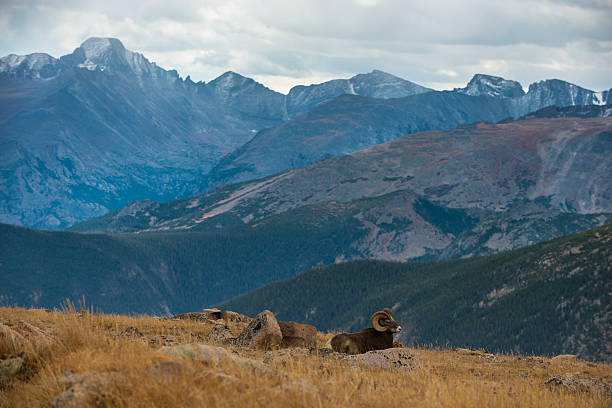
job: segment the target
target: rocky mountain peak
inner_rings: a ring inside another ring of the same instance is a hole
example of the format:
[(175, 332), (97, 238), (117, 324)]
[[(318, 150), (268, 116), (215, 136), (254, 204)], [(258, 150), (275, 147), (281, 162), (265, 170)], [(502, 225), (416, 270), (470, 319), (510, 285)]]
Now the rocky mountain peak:
[(0, 72), (13, 77), (30, 78), (49, 78), (54, 76), (58, 73), (59, 69), (58, 65), (59, 61), (50, 55), (45, 53), (32, 53), (34, 54), (22, 55), (10, 54), (7, 56), (0, 58)]
[(430, 89), (396, 76), (380, 70), (376, 69), (369, 73), (356, 75), (348, 80), (351, 88), (352, 92), (359, 95), (377, 98), (393, 98), (404, 97), (426, 92), (431, 91)]
[(61, 60), (71, 66), (91, 70), (106, 71), (115, 73), (122, 72), (127, 73), (131, 72), (139, 76), (164, 77), (168, 75), (174, 79), (179, 78), (175, 71), (166, 71), (159, 68), (156, 64), (152, 63), (141, 54), (126, 49), (120, 40), (112, 38), (91, 37), (85, 41), (71, 54), (62, 57)]
[(535, 92), (558, 91), (562, 91), (571, 93), (576, 94), (582, 92), (594, 92), (589, 90), (568, 82), (558, 79), (549, 79), (547, 80), (543, 80), (530, 84), (529, 88), (529, 92)]
[(230, 90), (242, 87), (249, 84), (256, 83), (253, 79), (245, 77), (239, 74), (232, 71), (228, 71), (213, 80), (209, 84), (209, 86), (214, 88), (221, 89)]
[(113, 38), (109, 38), (91, 37), (83, 42), (79, 47), (84, 51), (86, 58), (92, 60), (106, 57), (114, 53), (119, 55), (124, 54), (126, 50), (123, 44), (120, 40)]
[(220, 101), (227, 106), (229, 106), (247, 115), (255, 117), (273, 117), (279, 120), (283, 119), (282, 104), (283, 95), (268, 88), (253, 79), (243, 76), (232, 71), (228, 71), (206, 84), (206, 89)]
[(512, 98), (522, 96), (525, 94), (521, 85), (519, 82), (511, 80), (507, 80), (501, 77), (494, 76), (483, 74), (475, 74), (465, 88), (457, 89), (458, 92), (473, 96), (487, 96)]
[(553, 105), (558, 106), (595, 105), (603, 105), (610, 103), (609, 92), (596, 92), (559, 79), (550, 79), (533, 83), (529, 86), (529, 90), (527, 95), (530, 99), (529, 106), (526, 113), (537, 110), (536, 105), (532, 100), (537, 101), (540, 106), (549, 106)]

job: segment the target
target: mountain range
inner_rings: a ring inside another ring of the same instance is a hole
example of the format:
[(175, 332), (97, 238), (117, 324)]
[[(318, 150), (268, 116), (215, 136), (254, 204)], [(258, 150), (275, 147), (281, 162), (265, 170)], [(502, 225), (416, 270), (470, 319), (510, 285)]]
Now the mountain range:
[(476, 75), (465, 88), (442, 92), (435, 91), (380, 71), (315, 85), (294, 87), (286, 96), (231, 71), (208, 83), (182, 79), (176, 71), (162, 69), (140, 54), (127, 50), (119, 40), (108, 38), (90, 38), (69, 54), (57, 59), (47, 54), (11, 55), (0, 58), (0, 122), (0, 221), (46, 229), (61, 229), (138, 200), (166, 201), (197, 194), (223, 184), (252, 179), (308, 164), (326, 157), (345, 154), (410, 133), (434, 129), (451, 129), (460, 124), (478, 121), (496, 122), (507, 117), (518, 117), (543, 107), (609, 103), (610, 91), (597, 93), (557, 79), (531, 84), (526, 94), (516, 82), (486, 75)]
[(610, 107), (595, 106), (547, 109), (528, 119), (461, 125), (454, 129), (415, 133), (347, 155), (333, 157), (262, 179), (218, 187), (204, 194), (164, 203), (141, 201), (71, 228), (74, 232), (40, 231), (0, 224), (0, 260), (4, 282), (0, 291), (0, 303), (33, 306), (55, 306), (65, 298), (78, 299), (85, 295), (88, 303), (108, 312), (119, 312), (168, 314), (191, 311), (225, 301), (269, 283), (288, 278), (316, 266), (366, 258), (401, 261), (472, 257), (510, 250), (612, 222), (610, 174), (612, 151), (612, 117), (606, 116)]

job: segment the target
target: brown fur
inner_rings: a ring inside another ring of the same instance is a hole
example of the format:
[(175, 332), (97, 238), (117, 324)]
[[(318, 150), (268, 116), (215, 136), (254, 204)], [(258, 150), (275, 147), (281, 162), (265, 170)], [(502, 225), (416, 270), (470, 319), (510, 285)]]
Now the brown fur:
[(337, 352), (348, 354), (361, 354), (373, 350), (380, 350), (394, 347), (393, 346), (393, 333), (388, 331), (386, 332), (379, 332), (372, 328), (368, 328), (356, 333), (342, 333), (337, 335), (332, 338), (331, 343), (332, 349)]

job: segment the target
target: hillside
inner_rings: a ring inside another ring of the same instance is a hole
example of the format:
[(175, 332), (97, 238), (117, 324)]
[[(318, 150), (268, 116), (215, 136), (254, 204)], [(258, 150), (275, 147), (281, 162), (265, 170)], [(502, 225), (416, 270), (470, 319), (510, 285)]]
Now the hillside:
[[(152, 232), (214, 230), (241, 225), (255, 226), (265, 218), (281, 213), (290, 224), (293, 211), (310, 205), (342, 209), (366, 235), (350, 243), (353, 250), (336, 253), (338, 259), (369, 258), (392, 260), (428, 259), (477, 255), (512, 249), (605, 224), (612, 207), (609, 195), (612, 148), (610, 133), (612, 118), (540, 118), (500, 124), (480, 124), (458, 127), (451, 131), (435, 131), (413, 134), (348, 155), (329, 159), (263, 179), (219, 188), (201, 196), (165, 203), (137, 202), (123, 209), (75, 226), (72, 230), (87, 232)], [(369, 199), (368, 210), (362, 207)]]
[[(581, 215), (552, 212), (544, 203), (528, 202), (502, 219), (491, 211), (474, 227), (474, 220), (463, 212), (440, 208), (414, 195), (398, 193), (382, 197), (345, 203), (328, 203), (306, 206), (267, 218), (251, 225), (237, 225), (220, 230), (111, 235), (40, 231), (0, 224), (0, 272), (4, 279), (0, 289), (0, 304), (45, 307), (54, 307), (67, 298), (78, 299), (84, 296), (88, 302), (106, 312), (166, 314), (184, 312), (212, 305), (275, 281), (293, 276), (317, 265), (362, 258), (433, 259), (496, 252), (504, 248), (498, 225), (512, 225), (513, 243), (520, 246), (598, 226), (603, 222), (612, 222), (612, 217), (603, 215)], [(392, 223), (388, 212), (398, 215)]]
[(413, 263), (395, 263), (371, 261), (358, 261), (318, 267), (288, 280), (277, 282), (222, 304), (222, 307), (248, 314), (265, 308), (274, 312), (280, 319), (302, 321), (326, 330), (356, 330), (367, 324), (370, 311), (393, 305), (394, 315), (404, 328), (398, 339), (407, 344), (430, 344), (477, 348), (482, 347), (490, 350), (531, 354), (576, 354), (584, 359), (612, 361), (608, 335), (612, 329), (612, 224), (602, 227), (522, 249), (485, 257), (441, 262)]
[(367, 197), (374, 197), (398, 191), (411, 191), (442, 206), (457, 209), (474, 209), (504, 211), (523, 199), (548, 199), (553, 207), (580, 214), (612, 212), (611, 184), (612, 117), (591, 118), (539, 118), (499, 124), (481, 123), (461, 126), (449, 131), (429, 131), (409, 135), (347, 155), (331, 158), (266, 178), (223, 187), (197, 197), (166, 203), (141, 202), (73, 227), (75, 231), (123, 232), (198, 229), (202, 224), (225, 225), (224, 219), (240, 219), (247, 223), (297, 207), (331, 201), (346, 202)]
[[(86, 312), (67, 307), (61, 311), (0, 308), (0, 405), (14, 407), (71, 406), (222, 407), (397, 407), (413, 406), (528, 407), (609, 407), (612, 396), (612, 372), (609, 364), (585, 362), (568, 356), (547, 357), (491, 354), (481, 350), (421, 348), (396, 348), (378, 353), (393, 352), (410, 357), (390, 362), (396, 366), (385, 368), (368, 365), (366, 361), (348, 360), (345, 356), (320, 349), (292, 348), (267, 351), (242, 347), (217, 347), (207, 340), (215, 324), (226, 325), (232, 332), (239, 333), (245, 325), (227, 320), (204, 320), (162, 319), (145, 316), (125, 316)], [(316, 337), (319, 348), (331, 335), (318, 332)]]

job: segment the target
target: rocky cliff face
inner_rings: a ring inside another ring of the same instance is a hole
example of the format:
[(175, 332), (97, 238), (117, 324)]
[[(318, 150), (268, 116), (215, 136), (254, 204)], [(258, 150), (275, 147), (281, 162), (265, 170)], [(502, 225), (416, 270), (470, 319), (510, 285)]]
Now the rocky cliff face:
[(284, 119), (283, 104), (284, 95), (271, 90), (251, 79), (233, 72), (227, 72), (206, 85), (206, 90), (211, 96), (222, 104), (235, 110), (249, 117), (258, 118), (270, 118), (279, 122)]
[(308, 86), (296, 86), (292, 88), (286, 97), (286, 109), (288, 118), (293, 118), (314, 108), (324, 104), (343, 94), (356, 95), (375, 98), (398, 98), (421, 94), (432, 90), (414, 83), (378, 70), (374, 70), (370, 73), (357, 75), (349, 79), (338, 79)]
[(529, 86), (529, 90), (525, 95), (512, 99), (511, 104), (511, 108), (513, 116), (521, 116), (548, 106), (554, 106), (561, 107), (581, 105), (603, 105), (612, 103), (612, 101), (609, 97), (609, 91), (599, 92), (595, 92), (561, 80), (554, 79), (534, 83)]
[(481, 74), (476, 74), (470, 81), (465, 88), (455, 89), (458, 92), (473, 96), (487, 96), (507, 98), (512, 98), (522, 96), (525, 94), (520, 83), (516, 81), (509, 80), (499, 77)]

